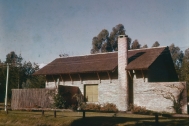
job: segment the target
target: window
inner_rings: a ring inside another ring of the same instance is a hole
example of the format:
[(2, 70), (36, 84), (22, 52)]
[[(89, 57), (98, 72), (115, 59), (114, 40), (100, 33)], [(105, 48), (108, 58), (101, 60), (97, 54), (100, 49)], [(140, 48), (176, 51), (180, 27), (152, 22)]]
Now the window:
[(98, 102), (98, 85), (85, 85), (85, 98), (87, 102)]

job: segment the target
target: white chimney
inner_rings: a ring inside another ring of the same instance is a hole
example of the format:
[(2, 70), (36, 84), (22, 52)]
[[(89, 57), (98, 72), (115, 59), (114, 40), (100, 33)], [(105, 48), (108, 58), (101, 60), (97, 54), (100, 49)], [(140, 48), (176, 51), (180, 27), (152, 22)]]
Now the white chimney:
[(119, 101), (120, 101), (119, 106), (118, 108), (122, 109), (119, 111), (127, 111), (129, 106), (129, 94), (128, 90), (129, 92), (127, 73), (126, 68), (128, 61), (128, 51), (127, 36), (125, 35), (119, 35), (118, 38), (118, 72), (119, 88), (120, 92), (119, 93)]

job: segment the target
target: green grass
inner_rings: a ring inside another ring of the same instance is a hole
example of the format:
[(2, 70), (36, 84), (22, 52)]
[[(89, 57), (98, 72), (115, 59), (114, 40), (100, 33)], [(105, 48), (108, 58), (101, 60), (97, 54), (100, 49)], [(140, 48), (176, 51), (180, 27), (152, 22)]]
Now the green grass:
[[(86, 112), (86, 117), (84, 120), (82, 117), (82, 112), (57, 112), (57, 115), (55, 119), (54, 116), (54, 112), (52, 111), (45, 111), (44, 116), (42, 116), (42, 112), (21, 111), (9, 111), (7, 115), (4, 110), (0, 110), (0, 126), (5, 126), (3, 125), (12, 126), (63, 126), (124, 126), (131, 125), (129, 126), (136, 125), (140, 125), (144, 126), (155, 125), (155, 118), (154, 116), (142, 115), (132, 114), (118, 113), (116, 117), (113, 117), (114, 113), (106, 113), (90, 112)], [(159, 119), (159, 125), (162, 126), (172, 126), (176, 125), (183, 126), (188, 126), (189, 124), (189, 119), (175, 118), (165, 118), (160, 116)]]

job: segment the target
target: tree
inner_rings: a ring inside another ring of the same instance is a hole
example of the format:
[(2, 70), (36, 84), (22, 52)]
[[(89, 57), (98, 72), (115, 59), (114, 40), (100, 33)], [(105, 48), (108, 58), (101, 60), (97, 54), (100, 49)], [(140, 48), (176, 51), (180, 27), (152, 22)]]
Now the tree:
[(188, 61), (189, 60), (189, 48), (185, 50), (185, 57)]
[(105, 29), (104, 29), (97, 35), (99, 36), (93, 37), (92, 41), (92, 45), (93, 47), (91, 51), (91, 53), (97, 53), (102, 52), (101, 47), (102, 49), (103, 44), (110, 42), (108, 40), (109, 32)]
[(22, 74), (22, 87), (25, 88), (41, 88), (45, 87), (45, 77), (43, 76), (35, 76), (31, 75), (36, 71), (39, 70), (39, 66), (35, 63), (32, 64), (29, 60), (29, 62), (24, 62), (22, 69), (23, 73)]
[(187, 50), (186, 48), (184, 55), (181, 68), (180, 69), (180, 79), (179, 77), (180, 81), (186, 81), (188, 86), (187, 87), (188, 91), (188, 95), (187, 96), (189, 100), (189, 47)]
[(137, 39), (135, 40), (134, 40), (131, 46), (131, 49), (140, 49), (141, 45), (139, 43)]
[(158, 41), (157, 41), (151, 46), (154, 47), (159, 47), (160, 45)]
[(5, 91), (6, 77), (6, 67), (2, 65), (4, 64), (0, 64), (0, 102), (3, 102), (5, 97)]
[(183, 81), (187, 81), (189, 85), (189, 48), (185, 50), (185, 54), (183, 58), (181, 69), (181, 75), (180, 80)]
[[(92, 45), (91, 54), (97, 53), (108, 52), (117, 51), (118, 49), (117, 40), (118, 42), (118, 35), (125, 35), (125, 29), (123, 25), (121, 24), (120, 24), (116, 25), (116, 26), (112, 28), (112, 32), (109, 34), (108, 30), (104, 29), (100, 32), (97, 36), (93, 37), (92, 41)], [(129, 48), (130, 46), (131, 38), (128, 37), (127, 39), (128, 43), (128, 49), (131, 49)]]
[(116, 26), (112, 28), (112, 33), (111, 31), (109, 39), (111, 40), (109, 40), (113, 50), (117, 51), (118, 49), (118, 43), (117, 45), (118, 39), (118, 35), (125, 35), (125, 29), (123, 25), (121, 24), (120, 24), (116, 25)]
[(174, 44), (171, 44), (169, 47), (170, 53), (172, 57), (175, 68), (177, 73), (179, 77), (180, 80), (181, 74), (181, 70), (180, 72), (182, 64), (184, 55), (183, 53), (178, 46), (176, 48)]
[[(22, 59), (21, 53), (19, 56), (13, 51), (12, 51), (6, 55), (6, 59), (5, 63), (9, 63), (11, 64), (9, 70), (9, 79), (8, 94), (9, 99), (11, 96), (11, 89), (15, 88), (19, 88), (20, 84), (21, 84), (20, 79), (21, 77), (20, 76), (22, 64), (23, 57)], [(7, 72), (8, 71), (4, 72), (7, 73)]]
[(147, 44), (146, 44), (141, 48), (148, 48)]
[(12, 66), (20, 66), (23, 59), (20, 53), (19, 57), (13, 50), (11, 53), (10, 51), (10, 53), (6, 55), (6, 62), (4, 63), (11, 63)]

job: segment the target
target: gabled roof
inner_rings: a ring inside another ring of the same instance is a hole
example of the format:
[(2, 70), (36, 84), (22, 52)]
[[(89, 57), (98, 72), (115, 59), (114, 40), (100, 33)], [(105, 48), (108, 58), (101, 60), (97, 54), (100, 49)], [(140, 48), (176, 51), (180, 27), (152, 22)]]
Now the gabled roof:
[(128, 70), (144, 69), (148, 69), (151, 64), (156, 60), (159, 55), (160, 55), (165, 51), (167, 52), (168, 51), (168, 47), (157, 47), (155, 48), (147, 48), (143, 49), (129, 50), (129, 56), (128, 54), (129, 59), (128, 62), (129, 62), (126, 68)]
[[(110, 71), (114, 71), (118, 66), (118, 53), (116, 52), (112, 52), (110, 53), (105, 53), (88, 55), (71, 57), (62, 58), (58, 58), (53, 61), (41, 69), (34, 73), (34, 75), (43, 75), (62, 74), (80, 73), (95, 72)], [(149, 67), (163, 51), (169, 49), (166, 47), (159, 47), (157, 48), (147, 48), (143, 49), (129, 50), (128, 53), (128, 62), (129, 62), (126, 68), (127, 70), (144, 69), (148, 69)]]

